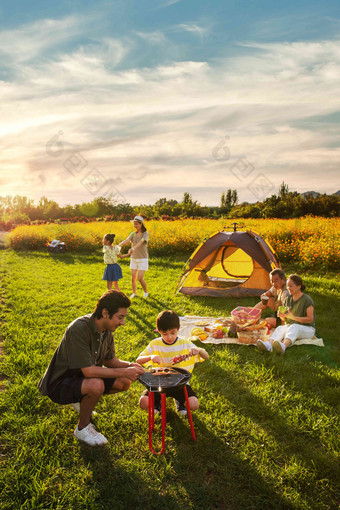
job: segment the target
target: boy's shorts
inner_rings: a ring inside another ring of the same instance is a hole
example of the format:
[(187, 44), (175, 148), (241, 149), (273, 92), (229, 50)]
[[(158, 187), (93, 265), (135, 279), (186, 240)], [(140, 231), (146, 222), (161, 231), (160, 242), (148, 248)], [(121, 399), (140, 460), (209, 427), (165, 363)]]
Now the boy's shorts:
[(131, 259), (130, 262), (130, 269), (143, 271), (147, 271), (148, 269), (148, 258), (144, 258), (140, 259)]
[[(84, 377), (81, 373), (70, 377), (67, 377), (61, 381), (55, 390), (48, 396), (53, 402), (64, 405), (77, 402), (80, 402), (84, 395), (82, 395), (81, 391), (81, 387)], [(112, 388), (116, 378), (102, 378), (105, 386), (104, 394), (108, 394)]]
[[(184, 405), (185, 401), (184, 388), (179, 388), (173, 387), (175, 388), (168, 388), (164, 389), (164, 393), (165, 392), (167, 397), (171, 397), (176, 399), (182, 407)], [(154, 403), (155, 407), (159, 407), (161, 403), (161, 396), (160, 392), (154, 392)], [(197, 398), (197, 396), (191, 386), (187, 384), (186, 386), (189, 399), (192, 396)], [(148, 394), (148, 390), (145, 390), (142, 394), (141, 396), (147, 396)]]

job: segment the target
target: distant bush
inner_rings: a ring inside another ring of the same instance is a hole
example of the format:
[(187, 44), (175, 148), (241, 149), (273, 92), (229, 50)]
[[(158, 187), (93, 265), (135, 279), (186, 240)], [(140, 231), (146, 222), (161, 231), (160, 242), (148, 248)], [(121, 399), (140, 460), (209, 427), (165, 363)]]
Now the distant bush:
[(8, 221), (0, 220), (0, 231), (8, 231), (12, 230), (15, 226), (15, 224), (11, 221), (10, 220)]
[[(308, 217), (291, 220), (263, 219), (242, 219), (245, 229), (252, 230), (263, 236), (274, 248), (282, 264), (297, 261), (304, 267), (319, 267), (327, 269), (336, 269), (340, 267), (340, 249), (339, 218), (330, 219), (308, 216)], [(87, 252), (100, 251), (102, 247), (102, 238), (107, 233), (115, 233), (117, 243), (126, 238), (134, 229), (130, 222), (114, 222), (104, 221), (100, 222), (67, 224), (54, 224), (18, 227), (9, 234), (10, 247), (17, 250), (24, 249), (29, 250), (46, 249), (46, 243), (54, 239), (58, 239), (65, 242), (68, 251), (75, 252)], [(220, 219), (216, 220), (206, 219), (186, 219), (171, 221), (166, 220), (149, 220), (146, 225), (150, 235), (149, 244), (150, 256), (157, 256), (183, 254), (190, 255), (200, 242), (206, 237), (219, 230), (232, 230), (230, 225), (233, 220)]]
[(46, 244), (49, 239), (47, 233), (43, 231), (38, 230), (36, 226), (19, 226), (13, 230), (9, 236), (9, 246), (17, 250), (35, 250), (46, 249)]

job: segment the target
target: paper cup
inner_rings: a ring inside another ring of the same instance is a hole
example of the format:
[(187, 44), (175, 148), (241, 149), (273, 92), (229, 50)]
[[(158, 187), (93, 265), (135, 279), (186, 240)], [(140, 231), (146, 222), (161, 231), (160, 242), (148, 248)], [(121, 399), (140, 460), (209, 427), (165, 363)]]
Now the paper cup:
[(262, 296), (261, 299), (261, 301), (263, 305), (267, 305), (269, 300), (269, 296)]

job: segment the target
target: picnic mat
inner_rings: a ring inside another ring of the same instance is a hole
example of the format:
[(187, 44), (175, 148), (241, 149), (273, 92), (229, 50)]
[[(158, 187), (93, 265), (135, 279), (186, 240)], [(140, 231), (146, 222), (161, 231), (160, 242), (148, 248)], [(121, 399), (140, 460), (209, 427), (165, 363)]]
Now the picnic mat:
[[(202, 325), (199, 323), (207, 323), (211, 325), (218, 325), (218, 319), (213, 317), (189, 316), (180, 317), (180, 325), (179, 336), (183, 338), (191, 336), (191, 331), (193, 327)], [(221, 338), (216, 339), (211, 336), (213, 335), (209, 334), (206, 340), (199, 340), (203, 343), (224, 344), (254, 345), (256, 344), (247, 344), (240, 342), (238, 338), (232, 338), (225, 335)], [(324, 343), (322, 338), (318, 338), (314, 336), (313, 338), (297, 340), (295, 341), (294, 345), (301, 345), (306, 344), (319, 346), (324, 348)], [(268, 339), (270, 335), (267, 335), (267, 339)]]

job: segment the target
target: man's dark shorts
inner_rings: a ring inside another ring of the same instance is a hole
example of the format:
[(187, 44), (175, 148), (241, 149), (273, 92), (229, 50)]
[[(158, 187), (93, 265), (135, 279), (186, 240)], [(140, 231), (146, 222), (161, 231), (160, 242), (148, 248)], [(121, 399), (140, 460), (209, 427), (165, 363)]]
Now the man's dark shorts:
[[(78, 402), (80, 402), (84, 395), (82, 395), (81, 391), (81, 387), (84, 377), (81, 373), (73, 376), (66, 378), (62, 380), (54, 391), (54, 392), (49, 395), (49, 398), (54, 402), (62, 405)], [(116, 379), (114, 378), (102, 378), (105, 386), (104, 394), (108, 394), (112, 388), (113, 385)]]
[[(179, 388), (173, 387), (175, 388), (167, 388), (163, 391), (166, 393), (167, 397), (171, 397), (174, 398), (179, 402), (181, 406), (184, 405), (185, 401), (184, 388)], [(159, 407), (161, 403), (161, 397), (159, 392), (154, 392), (154, 403), (155, 407)], [(187, 384), (186, 386), (188, 395), (188, 397), (192, 397), (193, 396), (197, 398), (197, 396), (191, 386)], [(142, 396), (147, 396), (148, 394), (148, 390), (145, 390), (142, 394)]]

